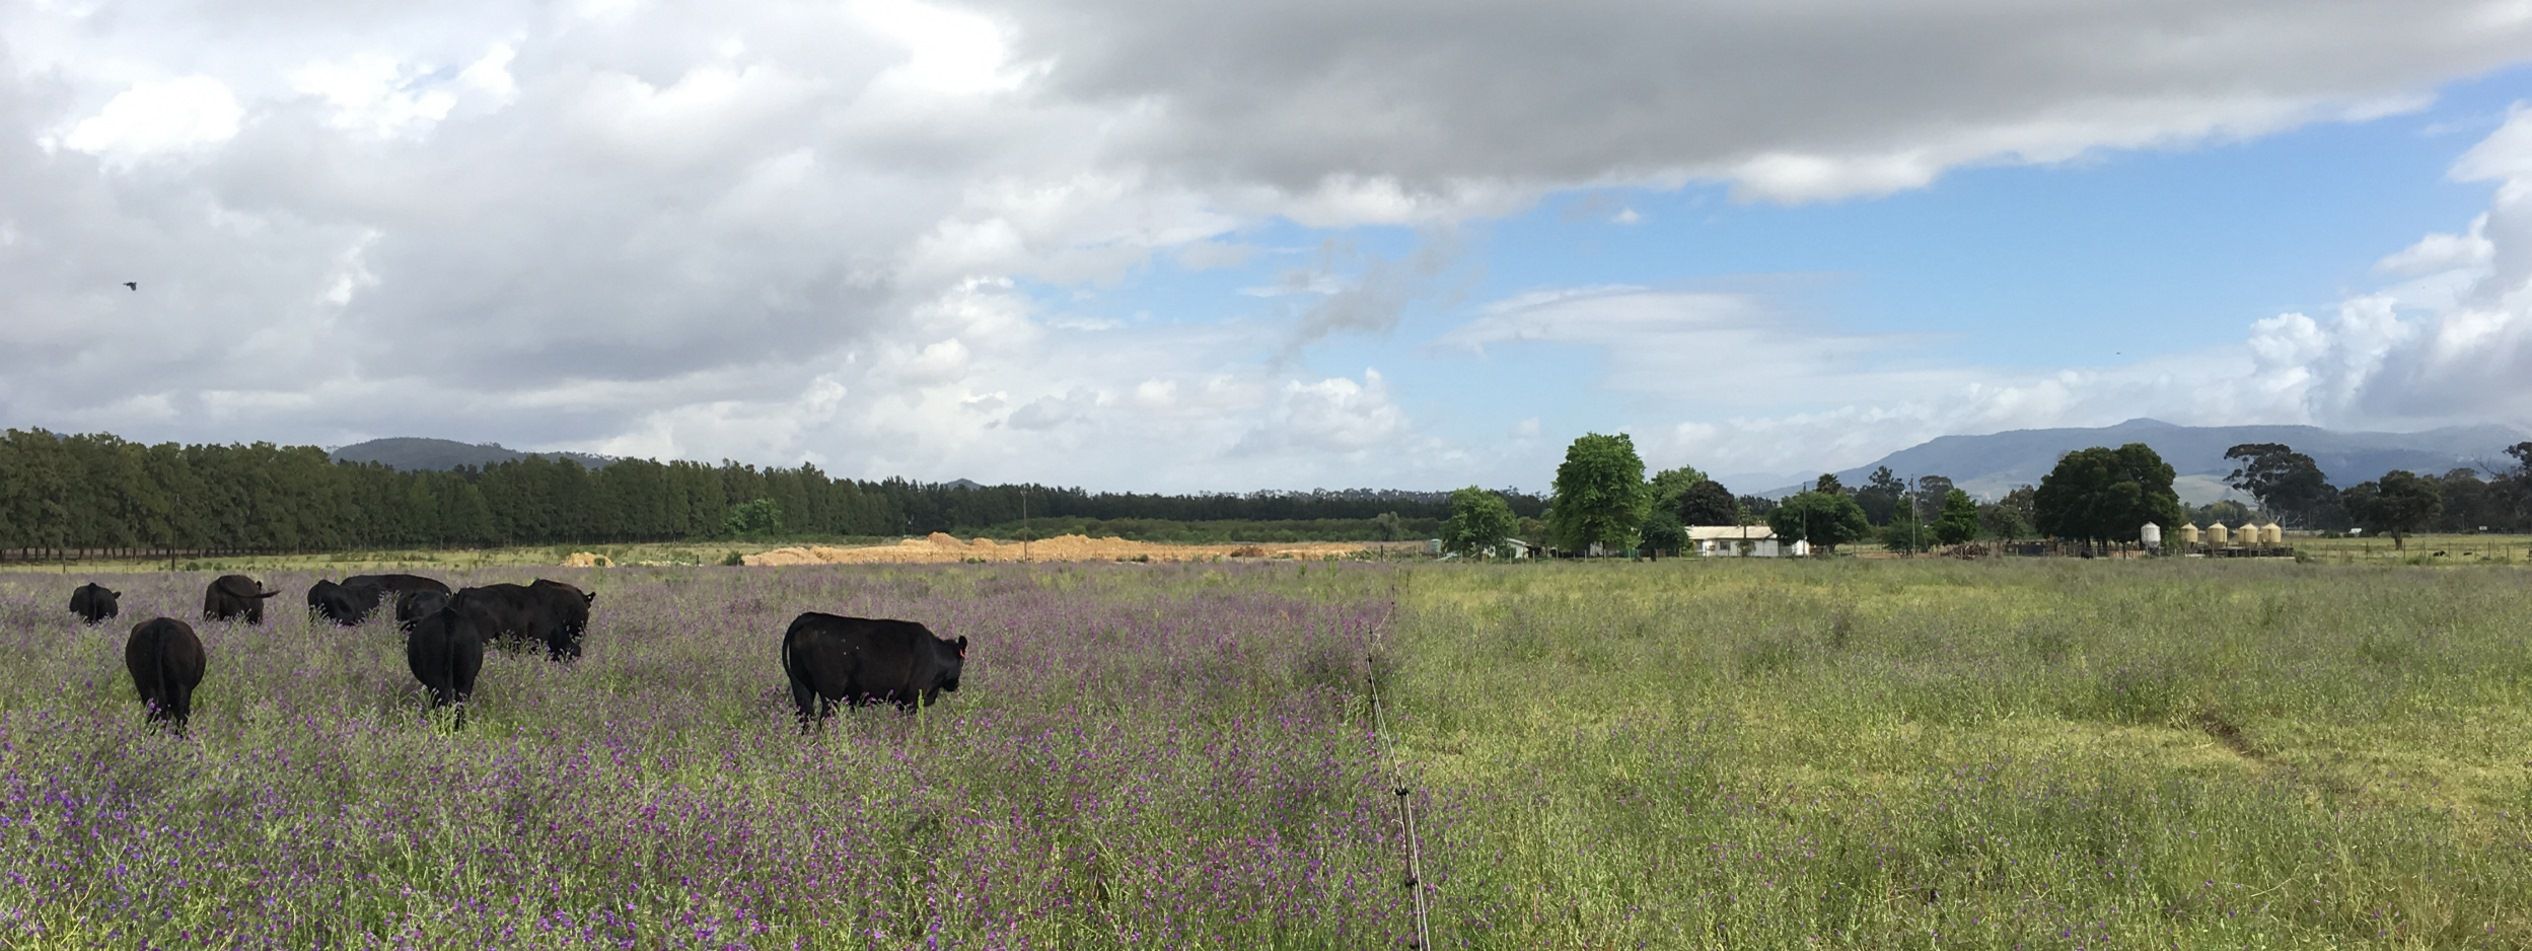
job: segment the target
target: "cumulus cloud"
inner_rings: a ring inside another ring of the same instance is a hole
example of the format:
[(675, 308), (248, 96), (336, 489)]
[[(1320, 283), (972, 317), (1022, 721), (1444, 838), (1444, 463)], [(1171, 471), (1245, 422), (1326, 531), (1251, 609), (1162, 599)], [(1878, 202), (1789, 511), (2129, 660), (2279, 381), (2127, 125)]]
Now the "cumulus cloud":
[[(1768, 315), (1761, 301), (1737, 295), (1597, 287), (1535, 292), (1496, 302), (1438, 342), (1477, 354), (1532, 343), (1575, 343), (1606, 353), (1611, 383), (1660, 396), (1679, 411), (1645, 421), (1647, 458), (1683, 459), (1732, 471), (1781, 471), (1854, 465), (1935, 436), (2043, 426), (2104, 425), (2143, 415), (2186, 424), (2289, 423), (2399, 430), (2491, 421), (2532, 424), (2532, 112), (2518, 106), (2505, 126), (2464, 155), (2451, 170), (2456, 180), (2495, 182), (2492, 206), (2462, 233), (2434, 235), (2383, 260), (2380, 270), (2412, 279), (2394, 288), (2351, 296), (2328, 314), (2284, 313), (2253, 321), (2239, 346), (2105, 367), (2035, 373), (1925, 361), (1915, 370), (1883, 369), (1911, 357), (1907, 339), (1824, 335)], [(1816, 394), (1813, 400), (1747, 397), (1757, 391)], [(1779, 403), (1808, 404), (1795, 411), (1768, 410)]]
[[(838, 472), (1112, 480), (1109, 484), (1180, 488), (1358, 481), (1463, 484), (1465, 456), (1418, 435), (1417, 403), (1377, 372), (1305, 370), (1298, 358), (1322, 340), (1393, 333), (1401, 314), (1451, 294), (1457, 245), (1434, 237), (1396, 259), (1350, 252), (1318, 266), (1272, 319), (1046, 312), (1041, 301), (1145, 274), (1155, 261), (1189, 270), (1248, 266), (1264, 231), (1384, 224), (1445, 236), (1469, 220), (1526, 208), (1544, 193), (1719, 181), (1770, 200), (1826, 199), (1918, 187), (1966, 165), (2076, 160), (2104, 149), (2169, 148), (2414, 107), (2440, 84), (2526, 58), (2532, 17), (2519, 3), (2167, 3), (2045, 9), (2009, 0), (1658, 7), (1599, 0), (1553, 5), (890, 1), (734, 8), (698, 0), (550, 5), (250, 2), (154, 11), (146, 18), (110, 5), (0, 4), (0, 419), (64, 429), (103, 429), (145, 438), (339, 441), (433, 430), (509, 444), (784, 462), (819, 457)], [(1796, 336), (1791, 360), (1830, 368), (1823, 387), (1957, 392), (1954, 370), (1864, 365), (1858, 353), (1908, 342), (1791, 330), (1757, 298), (1636, 287), (1504, 304), (1446, 343), (1488, 355), (1527, 340), (1625, 351), (1613, 361), (1616, 385), (1651, 392), (1670, 361)], [(2520, 301), (2456, 270), (2520, 273), (2522, 209), (2501, 201), (2486, 224), (2386, 260), (2386, 272), (2444, 281), (2455, 308), (2380, 346), (2362, 343), (2376, 316), (2286, 323), (2262, 346), (2316, 354), (2312, 391), (2350, 412), (2418, 409), (2439, 387), (2487, 380), (2519, 325)], [(2088, 384), (2025, 380), (1983, 396), (1990, 405), (2079, 405)], [(2517, 187), (2519, 122), (2455, 167)], [(1710, 366), (1716, 388), (1796, 368)], [(2392, 290), (2397, 327), (2431, 320)]]
[(1026, 0), (980, 0), (976, 5), (1018, 23), (1013, 56), (1046, 65), (1049, 87), (1066, 96), (1135, 106), (1137, 122), (1119, 131), (1118, 146), (1215, 179), (1266, 182), (1298, 195), (1341, 181), (1444, 203), (1483, 182), (1514, 186), (1723, 177), (1749, 197), (1795, 202), (1918, 188), (1961, 165), (2059, 162), (2101, 149), (2154, 148), (2250, 136), (2316, 120), (2362, 118), (2416, 106), (2442, 81), (2519, 61), (2532, 45), (2532, 10), (2501, 0), (2377, 4), (2354, 0), (2262, 0), (2240, 3), (2034, 4), (2009, 0), (1651, 5), (1605, 0), (1540, 5), (1522, 0), (1252, 3), (1206, 0), (1161, 5), (1113, 0), (1044, 5)]
[(106, 158), (111, 163), (125, 165), (158, 155), (193, 150), (225, 142), (237, 133), (244, 110), (226, 85), (213, 77), (197, 75), (137, 83), (114, 95), (99, 111), (78, 121), (60, 140), (61, 146)]

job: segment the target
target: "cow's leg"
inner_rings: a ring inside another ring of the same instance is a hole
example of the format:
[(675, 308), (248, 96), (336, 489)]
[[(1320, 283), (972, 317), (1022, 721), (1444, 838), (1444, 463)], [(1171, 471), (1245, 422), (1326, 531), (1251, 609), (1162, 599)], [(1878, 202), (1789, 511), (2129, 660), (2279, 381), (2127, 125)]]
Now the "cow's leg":
[(805, 683), (796, 679), (791, 679), (789, 685), (802, 735), (806, 735), (811, 732), (812, 721), (817, 715), (818, 705), (821, 699)]
[(165, 685), (167, 697), (167, 716), (172, 722), (176, 736), (184, 736), (190, 713), (190, 687), (180, 682), (172, 682)]

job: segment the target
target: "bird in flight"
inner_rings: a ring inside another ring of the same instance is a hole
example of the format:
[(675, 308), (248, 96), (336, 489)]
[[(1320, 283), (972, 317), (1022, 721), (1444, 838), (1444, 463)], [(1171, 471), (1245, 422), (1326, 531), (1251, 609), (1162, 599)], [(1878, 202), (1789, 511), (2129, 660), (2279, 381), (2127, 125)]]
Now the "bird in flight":
[(123, 283), (129, 290), (137, 291), (137, 282), (128, 282), (128, 281)]

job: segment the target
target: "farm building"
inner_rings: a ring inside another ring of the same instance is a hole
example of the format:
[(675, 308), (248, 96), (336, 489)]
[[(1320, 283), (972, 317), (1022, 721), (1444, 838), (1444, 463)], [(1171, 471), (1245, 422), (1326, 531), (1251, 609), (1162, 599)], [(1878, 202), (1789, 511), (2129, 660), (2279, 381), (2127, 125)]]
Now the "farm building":
[(1796, 541), (1788, 545), (1782, 544), (1771, 528), (1764, 526), (1689, 526), (1685, 530), (1690, 549), (1702, 557), (1799, 557), (1810, 554), (1807, 541)]

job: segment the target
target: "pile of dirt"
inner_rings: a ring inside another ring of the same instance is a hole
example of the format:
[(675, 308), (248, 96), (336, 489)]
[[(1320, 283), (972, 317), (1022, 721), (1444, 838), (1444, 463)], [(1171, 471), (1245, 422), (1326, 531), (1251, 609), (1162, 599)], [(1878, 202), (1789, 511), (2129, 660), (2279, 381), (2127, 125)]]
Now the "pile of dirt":
[(1322, 542), (1273, 545), (1241, 544), (1170, 544), (1090, 537), (1074, 534), (1023, 543), (978, 538), (968, 542), (937, 531), (924, 538), (908, 538), (891, 545), (854, 546), (794, 546), (774, 549), (743, 557), (745, 564), (775, 566), (812, 564), (1058, 561), (1106, 561), (1123, 560), (1178, 561), (1236, 557), (1319, 559), (1346, 556), (1379, 546), (1374, 542)]

